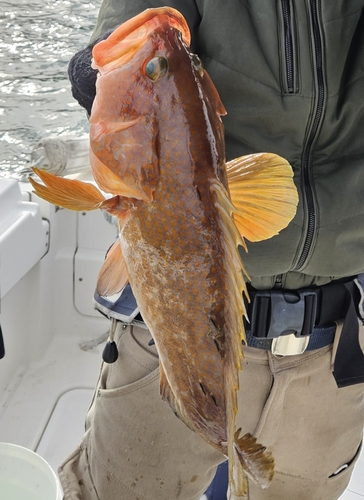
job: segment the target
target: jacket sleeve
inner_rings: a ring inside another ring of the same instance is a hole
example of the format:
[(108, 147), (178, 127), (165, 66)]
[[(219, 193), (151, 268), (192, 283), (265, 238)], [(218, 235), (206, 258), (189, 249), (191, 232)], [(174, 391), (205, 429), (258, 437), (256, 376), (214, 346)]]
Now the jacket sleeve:
[(115, 28), (126, 21), (148, 8), (153, 8), (167, 6), (172, 7), (180, 11), (185, 18), (190, 27), (192, 38), (192, 45), (194, 40), (197, 29), (200, 22), (200, 15), (195, 0), (103, 0), (99, 13), (96, 25), (90, 41), (92, 42), (109, 30)]

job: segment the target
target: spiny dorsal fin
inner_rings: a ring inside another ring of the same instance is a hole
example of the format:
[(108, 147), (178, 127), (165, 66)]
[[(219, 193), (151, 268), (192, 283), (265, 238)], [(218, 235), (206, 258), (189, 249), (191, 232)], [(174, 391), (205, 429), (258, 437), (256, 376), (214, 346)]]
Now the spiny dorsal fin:
[(32, 169), (44, 183), (43, 185), (35, 181), (33, 178), (29, 177), (29, 181), (33, 187), (37, 195), (43, 199), (58, 206), (72, 210), (81, 211), (88, 211), (98, 209), (105, 199), (101, 192), (92, 184), (81, 181), (59, 177), (46, 171), (35, 168)]
[(109, 296), (119, 292), (124, 288), (128, 281), (128, 275), (125, 261), (123, 257), (119, 240), (117, 239), (108, 252), (105, 260), (98, 276), (97, 285), (97, 293), (102, 296)]
[(242, 293), (248, 294), (243, 276), (246, 272), (241, 261), (237, 248), (242, 242), (236, 226), (232, 220), (231, 215), (236, 211), (229, 199), (227, 191), (219, 181), (211, 181), (211, 189), (215, 196), (215, 205), (220, 216), (220, 226), (223, 234), (226, 274), (229, 280), (228, 292), (229, 296), (228, 301), (231, 309), (225, 317), (227, 329), (230, 333), (226, 338), (226, 350), (228, 354), (225, 358), (225, 367), (224, 371), (226, 392), (227, 438), (227, 448), (229, 460), (229, 481), (231, 490), (235, 496), (244, 496), (247, 491), (247, 483), (245, 472), (262, 487), (267, 487), (272, 479), (274, 472), (274, 462), (271, 455), (265, 452), (265, 448), (256, 443), (256, 439), (248, 434), (240, 438), (240, 429), (235, 433), (235, 421), (237, 410), (237, 399), (236, 392), (239, 386), (238, 375), (241, 368), (241, 359), (242, 355), (241, 342), (245, 337), (244, 326), (241, 319), (246, 310), (242, 298)]
[(235, 209), (233, 216), (234, 221), (242, 237), (254, 242), (271, 238), (288, 225), (295, 215), (298, 201), (298, 195), (293, 180), (293, 172), (289, 163), (283, 158), (277, 155), (268, 153), (260, 153), (241, 157), (226, 163), (227, 174), (231, 199)]
[(224, 376), (226, 408), (226, 415), (227, 453), (229, 460), (229, 483), (234, 490), (245, 491), (246, 485), (242, 468), (234, 450), (235, 423), (237, 410), (237, 391), (239, 387), (239, 371), (241, 370), (242, 342), (245, 338), (244, 325), (241, 317), (246, 313), (242, 294), (247, 292), (243, 274), (246, 274), (238, 251), (238, 245), (243, 244), (239, 233), (232, 219), (231, 215), (234, 209), (229, 199), (228, 194), (221, 182), (214, 180), (211, 184), (211, 190), (215, 196), (214, 204), (217, 209), (219, 224), (221, 230), (225, 272), (227, 281), (226, 291), (227, 295), (226, 301), (229, 306), (224, 315), (226, 328), (225, 345), (226, 354), (224, 358)]

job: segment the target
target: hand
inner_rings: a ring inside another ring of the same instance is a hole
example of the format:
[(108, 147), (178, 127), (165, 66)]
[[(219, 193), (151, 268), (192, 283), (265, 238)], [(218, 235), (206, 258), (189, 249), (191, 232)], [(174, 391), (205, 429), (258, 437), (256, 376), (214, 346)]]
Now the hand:
[(96, 93), (95, 84), (96, 84), (97, 70), (95, 70), (91, 67), (92, 55), (92, 49), (98, 42), (108, 37), (112, 33), (113, 29), (109, 30), (86, 47), (75, 54), (70, 61), (68, 68), (68, 74), (72, 87), (72, 95), (87, 112), (90, 116), (93, 102)]

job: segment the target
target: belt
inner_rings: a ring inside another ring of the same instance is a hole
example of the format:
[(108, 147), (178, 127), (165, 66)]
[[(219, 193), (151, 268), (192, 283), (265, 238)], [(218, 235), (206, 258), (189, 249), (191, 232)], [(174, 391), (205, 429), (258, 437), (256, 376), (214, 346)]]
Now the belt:
[(333, 374), (339, 388), (364, 382), (364, 354), (360, 346), (359, 339), (358, 306), (360, 299), (360, 294), (354, 279), (344, 282), (332, 282), (324, 286), (295, 290), (274, 289), (261, 291), (248, 287), (250, 303), (246, 304), (249, 321), (246, 325), (248, 346), (269, 350), (278, 355), (300, 354), (305, 351), (317, 349), (333, 343), (335, 332), (335, 321), (342, 320), (343, 326), (338, 345)]
[(336, 325), (315, 327), (310, 335), (306, 337), (301, 337), (302, 341), (297, 341), (293, 333), (280, 338), (280, 342), (274, 342), (274, 339), (262, 338), (253, 337), (250, 330), (246, 330), (246, 337), (248, 346), (265, 350), (269, 350), (278, 355), (300, 354), (305, 351), (311, 351), (325, 347), (333, 343), (336, 330)]

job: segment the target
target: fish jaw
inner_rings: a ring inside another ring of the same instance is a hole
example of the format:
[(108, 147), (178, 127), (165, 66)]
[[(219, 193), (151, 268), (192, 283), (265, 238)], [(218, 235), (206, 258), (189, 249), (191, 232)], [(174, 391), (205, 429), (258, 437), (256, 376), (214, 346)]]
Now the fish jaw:
[(175, 9), (167, 7), (152, 9), (147, 9), (139, 15), (129, 20), (114, 31), (107, 39), (100, 42), (95, 46), (92, 53), (93, 57), (93, 67), (99, 70), (102, 75), (130, 61), (131, 59), (147, 41), (151, 33), (156, 29), (162, 27), (163, 29), (171, 27), (177, 29), (181, 32), (185, 44), (189, 47), (191, 39), (189, 28), (183, 16)]

